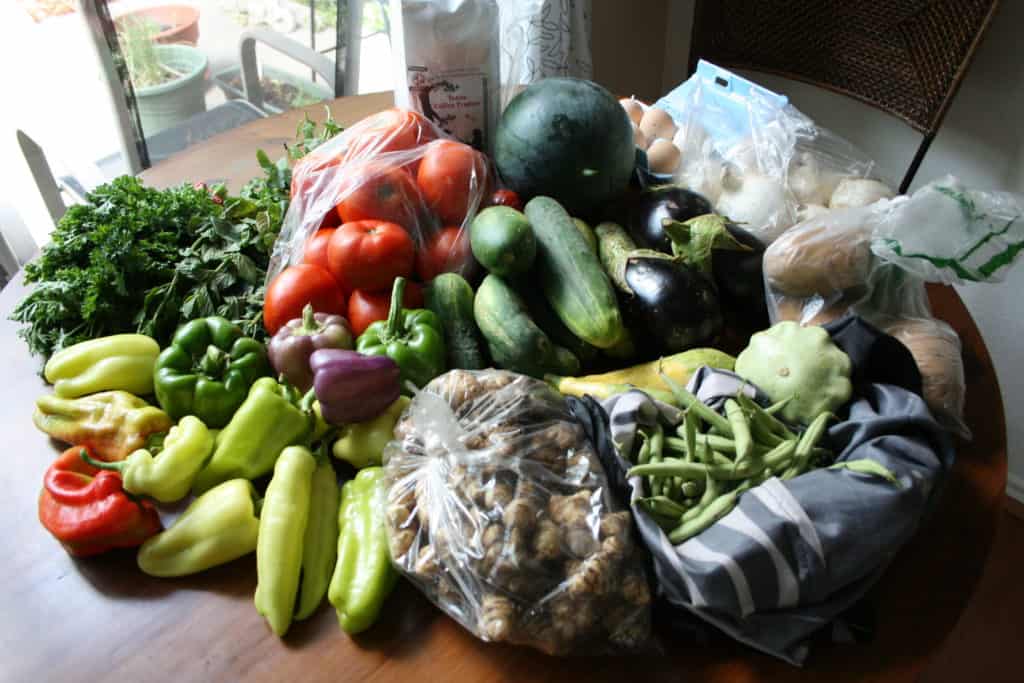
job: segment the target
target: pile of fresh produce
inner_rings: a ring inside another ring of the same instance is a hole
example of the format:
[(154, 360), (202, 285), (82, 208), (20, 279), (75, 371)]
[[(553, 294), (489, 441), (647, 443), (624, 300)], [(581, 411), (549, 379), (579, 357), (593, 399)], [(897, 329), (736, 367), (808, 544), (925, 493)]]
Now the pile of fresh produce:
[[(652, 595), (630, 514), (653, 519), (675, 545), (709, 530), (759, 484), (834, 465), (827, 432), (851, 400), (851, 360), (822, 329), (785, 321), (770, 328), (764, 282), (799, 296), (821, 292), (816, 273), (861, 283), (864, 268), (858, 243), (790, 268), (777, 245), (807, 240), (807, 228), (768, 247), (762, 235), (714, 211), (710, 199), (679, 185), (643, 186), (636, 181), (636, 146), (647, 149), (648, 170), (679, 170), (675, 124), (590, 82), (551, 78), (528, 87), (509, 104), (496, 131), (494, 158), (453, 140), (418, 114), (389, 108), (341, 132), (331, 122), (322, 134), (306, 121), (290, 161), (259, 158), (266, 174), (233, 198), (221, 187), (154, 190), (127, 176), (99, 189), (60, 222), (52, 244), (25, 271), (33, 290), (14, 312), (31, 350), (47, 358), (44, 375), (55, 391), (36, 400), (35, 426), (70, 447), (47, 471), (39, 504), (40, 522), (75, 556), (138, 546), (138, 568), (156, 578), (188, 575), (256, 553), (255, 606), (278, 636), (329, 600), (347, 634), (370, 628), (400, 575), (412, 581), (438, 606), (483, 640), (528, 644), (550, 653), (634, 650), (648, 646)], [(612, 400), (640, 390), (667, 409), (640, 425), (637, 446), (618, 453), (643, 491), (638, 501), (616, 500), (594, 441), (565, 396)], [(713, 407), (698, 400), (686, 383), (708, 367), (742, 379), (744, 387)], [(865, 476), (895, 481), (895, 474), (870, 459), (841, 464)], [(194, 497), (170, 528), (161, 529), (160, 507)]]

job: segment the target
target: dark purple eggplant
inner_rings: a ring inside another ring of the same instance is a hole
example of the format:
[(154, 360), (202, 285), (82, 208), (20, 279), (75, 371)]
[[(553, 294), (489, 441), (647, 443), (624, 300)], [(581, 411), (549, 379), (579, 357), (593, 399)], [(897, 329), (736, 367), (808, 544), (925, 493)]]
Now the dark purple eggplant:
[(724, 310), (734, 317), (742, 319), (744, 326), (753, 329), (763, 329), (769, 325), (768, 314), (765, 297), (763, 270), (763, 259), (765, 246), (760, 239), (737, 225), (722, 219), (723, 225), (734, 240), (749, 249), (744, 251), (723, 249), (712, 250), (711, 265), (713, 275)]
[(623, 298), (628, 317), (643, 329), (643, 333), (635, 334), (636, 340), (645, 348), (666, 354), (674, 353), (711, 342), (721, 331), (723, 319), (714, 283), (708, 276), (679, 259), (639, 250), (627, 257), (623, 276), (632, 293)]
[(348, 350), (336, 349), (319, 349), (310, 354), (310, 366), (314, 374), (313, 388), (324, 418), (331, 425), (341, 425), (369, 420), (380, 414), (400, 396), (399, 367), (393, 360), (385, 356), (371, 356)]
[(672, 241), (663, 228), (665, 220), (684, 222), (695, 217), (712, 213), (711, 203), (701, 195), (678, 186), (666, 185), (646, 189), (638, 194), (631, 202), (627, 210), (626, 226), (630, 234), (639, 246), (671, 254)]

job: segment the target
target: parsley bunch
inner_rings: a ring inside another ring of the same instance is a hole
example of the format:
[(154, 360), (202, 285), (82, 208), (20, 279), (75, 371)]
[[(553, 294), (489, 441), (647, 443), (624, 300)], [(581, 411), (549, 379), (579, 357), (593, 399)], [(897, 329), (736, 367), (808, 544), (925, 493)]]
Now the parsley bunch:
[[(63, 348), (85, 340), (117, 333), (138, 332), (152, 336), (164, 347), (182, 321), (218, 314), (239, 324), (248, 336), (266, 338), (262, 323), (263, 285), (271, 253), (288, 206), (291, 174), (287, 157), (273, 163), (261, 149), (256, 155), (265, 176), (248, 181), (238, 196), (229, 196), (223, 185), (211, 189), (185, 185), (165, 190), (146, 187), (136, 177), (122, 176), (89, 192), (85, 204), (69, 207), (40, 256), (25, 267), (25, 282), (35, 285), (10, 318), (26, 325), (19, 332), (32, 353), (46, 357)], [(341, 130), (329, 117), (320, 134), (308, 119), (299, 126), (299, 144), (288, 152), (294, 157), (298, 148), (304, 153)]]

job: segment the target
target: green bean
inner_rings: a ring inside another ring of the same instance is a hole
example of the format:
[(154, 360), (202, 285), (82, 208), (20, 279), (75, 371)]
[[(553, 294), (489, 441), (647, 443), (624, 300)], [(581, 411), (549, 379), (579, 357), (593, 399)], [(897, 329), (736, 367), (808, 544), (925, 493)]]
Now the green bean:
[(764, 412), (769, 415), (774, 415), (783, 409), (794, 398), (791, 396), (774, 403), (770, 406), (764, 409)]
[(688, 410), (693, 410), (699, 418), (728, 435), (732, 434), (731, 427), (727, 419), (706, 405), (695, 396), (665, 374), (660, 372), (661, 379), (670, 389), (678, 401)]
[[(696, 415), (688, 410), (684, 414), (684, 418), (683, 427), (685, 443), (688, 454), (692, 457), (697, 457), (696, 440), (697, 427), (698, 419)], [(699, 457), (705, 464), (709, 464), (712, 458), (708, 449), (703, 449)]]
[[(656, 424), (654, 431), (650, 436), (651, 450), (651, 454), (649, 464), (657, 464), (661, 463), (663, 459), (664, 441), (663, 431), (660, 424)], [(666, 491), (665, 486), (663, 481), (654, 477), (649, 477), (648, 482), (652, 495), (665, 495)]]
[(877, 461), (865, 458), (833, 464), (829, 469), (846, 469), (860, 473), (878, 476), (884, 479), (890, 483), (900, 487), (899, 481), (893, 472)]
[(701, 479), (706, 475), (722, 480), (733, 481), (745, 479), (760, 471), (761, 467), (754, 469), (750, 467), (739, 468), (734, 465), (706, 465), (699, 463), (695, 463), (676, 458), (666, 458), (661, 462), (635, 466), (627, 472), (628, 478), (637, 475), (653, 477), (673, 477), (677, 476), (690, 481)]
[(836, 416), (828, 412), (823, 412), (816, 417), (810, 424), (807, 429), (801, 436), (796, 448), (795, 456), (802, 469), (805, 467), (812, 453), (813, 448), (824, 435), (826, 431), (829, 420)]
[(646, 433), (640, 431), (639, 434), (641, 441), (641, 443), (636, 461), (639, 464), (646, 464), (650, 458), (650, 441)]
[(675, 501), (665, 496), (652, 496), (637, 499), (637, 504), (642, 506), (645, 510), (654, 514), (677, 519), (681, 519), (683, 515), (687, 512), (687, 509)]
[(683, 496), (689, 498), (693, 498), (699, 495), (703, 492), (703, 487), (699, 481), (690, 480), (688, 481), (682, 481), (680, 485), (680, 489)]
[[(751, 413), (751, 418), (752, 422), (759, 424), (762, 429), (775, 434), (783, 438), (795, 438), (796, 436), (786, 425), (775, 417), (772, 413), (758, 405), (755, 401), (744, 395), (738, 395), (737, 398), (741, 404)], [(786, 398), (786, 403), (790, 400)]]
[(774, 448), (764, 456), (763, 461), (765, 468), (769, 470), (775, 470), (788, 465), (796, 449), (797, 445), (796, 440), (787, 440)]
[(670, 542), (677, 545), (700, 533), (723, 517), (734, 508), (740, 494), (749, 488), (749, 482), (716, 498), (706, 506), (689, 510), (687, 514), (695, 510), (700, 510), (698, 514), (689, 519), (684, 521), (668, 534)]
[(752, 457), (754, 444), (751, 437), (750, 428), (745, 413), (738, 403), (732, 399), (727, 399), (724, 405), (725, 413), (733, 432), (737, 458), (737, 463), (747, 462)]

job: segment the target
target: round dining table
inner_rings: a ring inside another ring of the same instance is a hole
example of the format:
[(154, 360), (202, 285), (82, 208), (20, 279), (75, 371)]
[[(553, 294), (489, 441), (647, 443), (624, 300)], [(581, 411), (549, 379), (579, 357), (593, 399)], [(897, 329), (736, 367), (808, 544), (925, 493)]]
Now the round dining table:
[[(480, 642), (403, 581), (390, 597), (376, 626), (353, 638), (340, 630), (333, 608), (325, 602), (311, 618), (294, 624), (284, 639), (276, 637), (252, 605), (257, 573), (252, 555), (190, 577), (163, 580), (145, 575), (136, 567), (134, 551), (116, 551), (83, 560), (70, 557), (37, 521), (37, 499), (44, 471), (62, 447), (32, 427), (35, 398), (49, 390), (39, 375), (42, 360), (31, 356), (8, 315), (27, 290), (19, 273), (0, 294), (0, 351), (3, 385), (9, 393), (0, 412), (0, 432), (10, 448), (9, 464), (0, 468), (0, 536), (7, 539), (7, 557), (0, 565), (0, 681), (364, 681), (436, 680), (457, 682), (512, 681), (814, 681), (914, 681), (942, 645), (971, 599), (986, 562), (999, 518), (1007, 476), (1006, 429), (997, 378), (984, 341), (960, 298), (949, 286), (929, 288), (935, 314), (950, 323), (962, 339), (967, 389), (966, 418), (974, 440), (958, 443), (957, 457), (938, 503), (913, 537), (894, 558), (867, 598), (875, 617), (871, 640), (854, 644), (817, 643), (801, 669), (719, 636), (697, 644), (662, 637), (663, 653), (618, 657), (552, 658), (529, 648)], [(226, 182), (233, 191), (260, 172), (254, 152), (262, 148), (275, 159), (305, 114), (322, 121), (326, 107), (317, 105), (244, 125), (196, 145), (142, 173), (144, 181), (159, 188), (194, 181)], [(345, 126), (392, 104), (391, 93), (340, 98), (327, 104), (335, 119)]]

